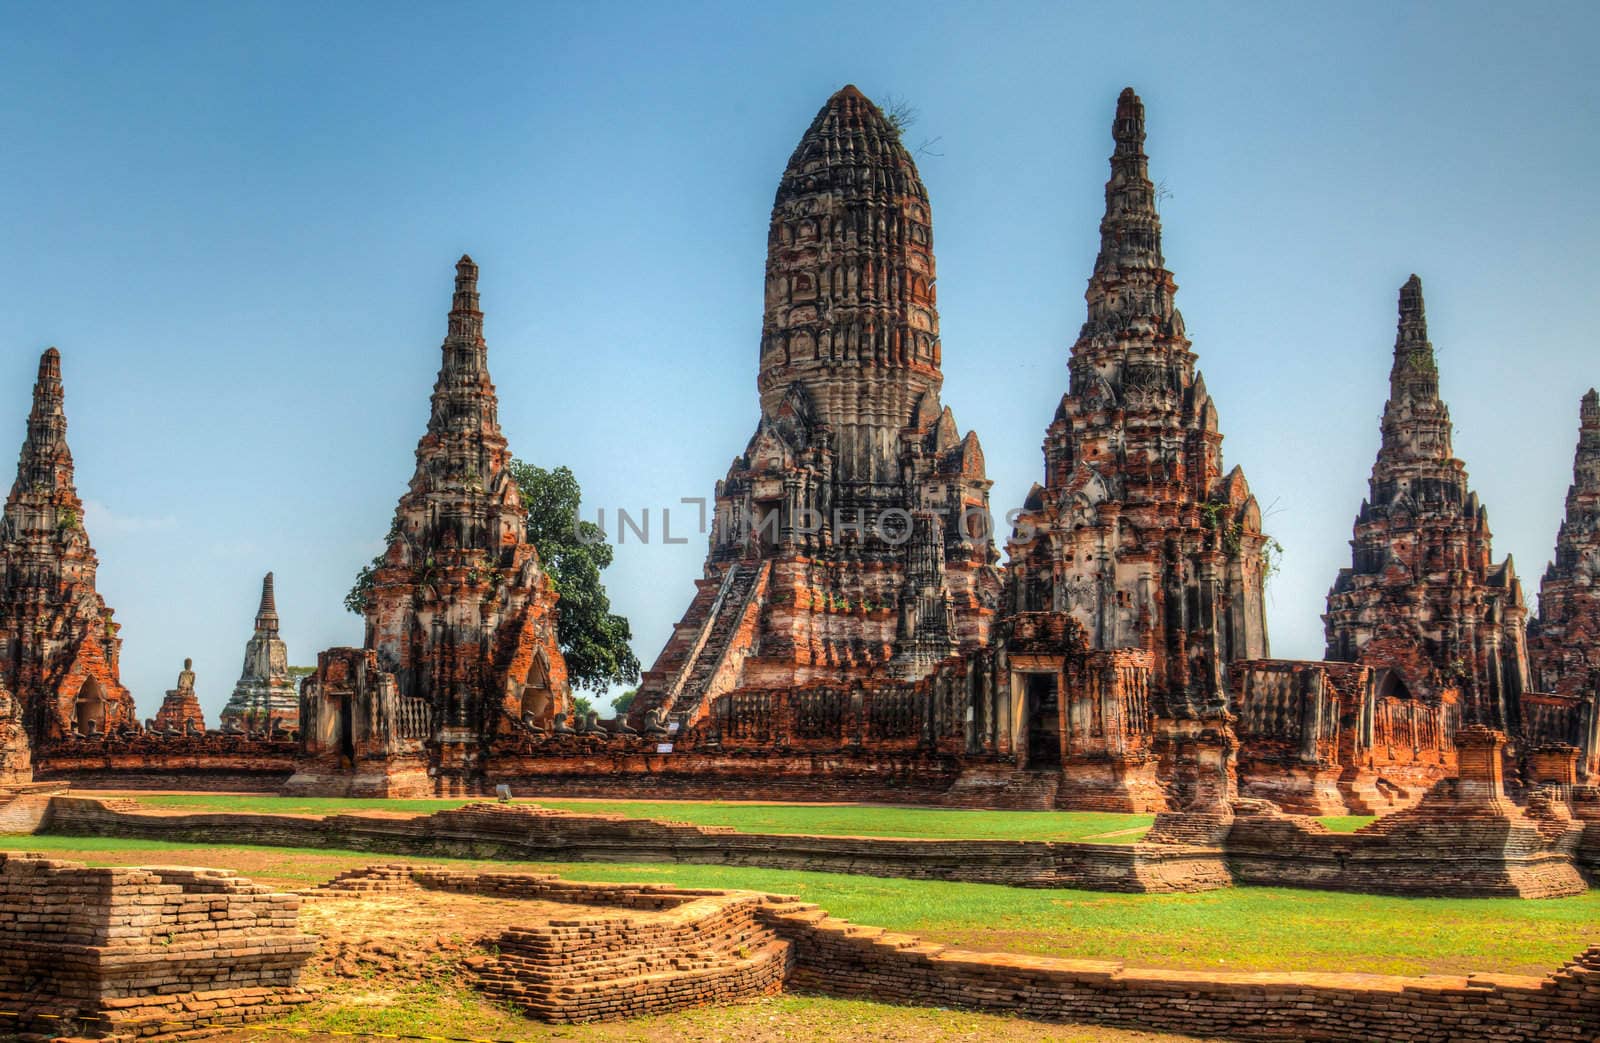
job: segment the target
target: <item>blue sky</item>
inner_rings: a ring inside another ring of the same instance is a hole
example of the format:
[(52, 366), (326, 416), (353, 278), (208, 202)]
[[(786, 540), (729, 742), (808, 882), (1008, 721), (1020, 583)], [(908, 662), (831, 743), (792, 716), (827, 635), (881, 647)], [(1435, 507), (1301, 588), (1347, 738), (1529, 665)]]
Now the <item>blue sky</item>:
[[(9, 4), (0, 9), (0, 441), (20, 444), (37, 355), (50, 344), (63, 350), (71, 440), (104, 594), (124, 626), (124, 678), (149, 714), (190, 655), (212, 719), (237, 678), (262, 573), (272, 568), (292, 662), (362, 636), (339, 602), (356, 568), (379, 548), (425, 423), (456, 257), (477, 259), (503, 426), (519, 456), (576, 470), (592, 512), (659, 507), (708, 493), (752, 432), (766, 224), (778, 174), (819, 105), (842, 84), (908, 100), (921, 115), (909, 133), (933, 202), (947, 403), (983, 439), (997, 512), (1016, 505), (1041, 472), (1040, 441), (1061, 393), (1096, 242), (1116, 92), (1132, 84), (1147, 102), (1152, 176), (1165, 183), (1165, 251), (1207, 383), (1220, 408), (1228, 464), (1242, 464), (1288, 556), (1269, 593), (1274, 654), (1320, 657), (1323, 596), (1341, 563), (1377, 443), (1398, 287), (1413, 270), (1422, 276), (1458, 448), (1490, 513), (1497, 554), (1513, 553), (1531, 594), (1550, 554), (1570, 471), (1580, 393), (1599, 382), (1597, 271), (1595, 13), (1579, 5), (832, 4), (798, 4)], [(706, 545), (698, 534), (686, 545), (622, 545), (607, 582), (648, 664), (689, 599)]]

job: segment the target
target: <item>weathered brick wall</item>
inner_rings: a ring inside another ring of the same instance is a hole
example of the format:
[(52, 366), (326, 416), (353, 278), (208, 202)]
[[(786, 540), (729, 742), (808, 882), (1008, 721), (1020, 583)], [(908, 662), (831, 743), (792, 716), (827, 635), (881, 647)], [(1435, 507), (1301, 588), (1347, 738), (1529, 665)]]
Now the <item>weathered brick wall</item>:
[(52, 797), (66, 792), (69, 787), (63, 783), (29, 783), (24, 785), (0, 790), (0, 834), (32, 834), (41, 830), (47, 818)]
[[(1402, 894), (1557, 896), (1584, 890), (1578, 865), (1600, 866), (1600, 821), (1540, 822), (1516, 812), (1505, 816), (1440, 815), (1437, 807), (1394, 815), (1359, 834), (1331, 833), (1314, 820), (1284, 816), (1247, 800), (1238, 818), (1173, 815), (1164, 819), (1168, 842), (1114, 845), (1033, 841), (932, 840), (735, 833), (725, 828), (487, 803), (411, 818), (346, 815), (325, 817), (228, 813), (149, 813), (130, 802), (59, 796), (53, 799), (49, 831), (68, 835), (128, 836), (210, 843), (257, 843), (437, 856), (537, 860), (716, 864), (1126, 892), (1191, 892), (1239, 883)], [(1191, 818), (1197, 827), (1191, 832), (1170, 828)]]
[(0, 1020), (5, 1028), (20, 1032), (42, 1027), (86, 1035), (163, 1033), (207, 1025), (230, 1024), (308, 999), (298, 988), (300, 969), (317, 942), (297, 929), (298, 896), (271, 892), (223, 870), (171, 868), (94, 868), (35, 855), (0, 854), (0, 1003), (15, 1014)]
[(875, 1001), (987, 1010), (1036, 1018), (1105, 1024), (1214, 1037), (1260, 1040), (1343, 1040), (1367, 1043), (1427, 1043), (1468, 1040), (1522, 1043), (1591, 1040), (1600, 1030), (1600, 946), (1592, 947), (1546, 978), (1486, 974), (1408, 978), (1358, 974), (1192, 972), (1129, 968), (1118, 962), (965, 952), (875, 928), (834, 920), (813, 905), (775, 901), (767, 908), (768, 923), (793, 945), (795, 967), (790, 986), (837, 996), (869, 998)]
[(758, 921), (757, 913), (764, 901), (761, 895), (723, 893), (684, 902), (655, 919), (577, 917), (509, 929), (498, 937), (496, 958), (479, 972), (478, 985), (490, 998), (516, 1004), (535, 1017), (554, 1022), (579, 1022), (633, 1017), (781, 992), (788, 969), (789, 946)]
[(130, 836), (209, 843), (236, 843), (246, 836), (253, 843), (440, 856), (534, 860), (724, 864), (920, 879), (935, 879), (1130, 892), (1193, 891), (1228, 885), (1218, 850), (1175, 845), (1107, 845), (1026, 841), (929, 840), (736, 833), (728, 829), (595, 814), (578, 814), (519, 805), (474, 804), (457, 810), (410, 818), (345, 815), (324, 817), (223, 813), (181, 814), (142, 812), (131, 802), (65, 797), (54, 800), (49, 831), (68, 835)]
[[(512, 920), (492, 945), (492, 955), (469, 960), (480, 988), (495, 1001), (514, 1004), (529, 1015), (549, 1022), (568, 1023), (636, 1017), (778, 993), (789, 970), (789, 944), (775, 935), (759, 916), (770, 897), (755, 893), (672, 888), (667, 886), (568, 882), (547, 874), (481, 873), (405, 864), (379, 864), (348, 871), (318, 890), (320, 894), (348, 896), (422, 888), (475, 896), (573, 904), (571, 913)], [(635, 911), (641, 915), (605, 914), (603, 906)]]
[(1451, 808), (1450, 783), (1444, 783), (1417, 808), (1400, 812), (1356, 833), (1334, 834), (1312, 819), (1281, 815), (1261, 806), (1236, 817), (1225, 843), (1229, 867), (1236, 883), (1394, 894), (1457, 896), (1556, 897), (1580, 893), (1587, 887), (1578, 870), (1578, 845), (1583, 833), (1582, 824), (1539, 822), (1514, 809), (1502, 814), (1472, 813), (1473, 808)]
[(921, 803), (948, 789), (961, 771), (956, 758), (918, 750), (809, 750), (801, 743), (759, 751), (731, 749), (720, 751), (684, 749), (664, 754), (655, 752), (655, 740), (593, 739), (565, 736), (534, 746), (498, 753), (489, 776), (465, 774), (439, 778), (440, 795), (472, 795), (486, 793), (490, 783), (508, 783), (514, 792), (578, 796), (639, 797), (649, 799), (725, 799), (733, 792), (747, 799), (901, 802)]
[(168, 789), (238, 791), (275, 791), (292, 774), (298, 744), (289, 740), (258, 739), (209, 731), (205, 734), (167, 737), (147, 733), (127, 738), (116, 736), (74, 739), (56, 743), (35, 753), (35, 776), (41, 780), (66, 781), (82, 786), (122, 789)]
[[(496, 999), (517, 1004), (533, 1016), (556, 1022), (612, 1019), (737, 999), (790, 987), (827, 995), (1151, 1029), (1220, 1038), (1425, 1043), (1470, 1040), (1522, 1043), (1588, 1040), (1600, 1029), (1600, 947), (1591, 948), (1545, 978), (1484, 974), (1406, 978), (1365, 974), (1238, 973), (1130, 968), (1119, 962), (969, 952), (834, 918), (816, 906), (781, 895), (643, 885), (575, 883), (540, 874), (477, 873), (395, 863), (350, 871), (323, 888), (326, 893), (392, 891), (420, 886), (469, 894), (582, 904), (591, 909), (507, 929), (497, 941), (497, 954), (477, 964), (480, 987)], [(603, 914), (606, 906), (649, 911), (636, 917)]]

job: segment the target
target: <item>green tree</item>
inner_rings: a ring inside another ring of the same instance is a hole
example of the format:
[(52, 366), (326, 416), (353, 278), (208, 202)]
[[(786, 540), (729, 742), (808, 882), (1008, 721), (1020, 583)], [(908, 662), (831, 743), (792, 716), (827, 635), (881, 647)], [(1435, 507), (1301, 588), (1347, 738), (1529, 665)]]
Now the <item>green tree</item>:
[(528, 514), (528, 538), (535, 546), (560, 596), (558, 638), (572, 687), (600, 693), (617, 684), (636, 684), (640, 677), (640, 665), (630, 646), (631, 628), (626, 617), (613, 613), (600, 573), (612, 563), (614, 552), (599, 525), (579, 519), (581, 491), (573, 471), (563, 466), (547, 470), (514, 458), (510, 467)]
[(385, 549), (381, 551), (367, 564), (360, 569), (352, 587), (344, 599), (344, 605), (349, 612), (359, 615), (365, 615), (373, 593), (376, 572), (384, 565), (388, 547), (401, 533), (398, 521), (393, 521), (385, 540)]
[(637, 688), (630, 688), (621, 693), (613, 699), (611, 705), (615, 716), (620, 718), (627, 713), (637, 694)]
[[(576, 689), (602, 693), (613, 685), (638, 683), (641, 667), (630, 646), (631, 628), (626, 618), (612, 612), (600, 573), (612, 563), (614, 552), (599, 525), (578, 519), (581, 491), (575, 475), (565, 466), (547, 470), (514, 458), (510, 468), (527, 512), (527, 538), (538, 550), (542, 564), (560, 596), (558, 642), (567, 665), (569, 683)], [(374, 573), (383, 563), (384, 553), (362, 568), (344, 602), (352, 613), (364, 614), (370, 600)]]

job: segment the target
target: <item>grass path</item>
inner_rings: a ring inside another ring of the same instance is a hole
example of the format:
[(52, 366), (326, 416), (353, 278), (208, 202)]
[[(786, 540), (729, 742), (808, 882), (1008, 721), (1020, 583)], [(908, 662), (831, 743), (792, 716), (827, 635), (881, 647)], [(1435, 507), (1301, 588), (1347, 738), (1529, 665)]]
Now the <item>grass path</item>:
[[(770, 804), (735, 802), (647, 801), (605, 801), (562, 799), (536, 799), (541, 806), (590, 813), (608, 813), (726, 827), (749, 833), (842, 835), (944, 839), (1001, 839), (1071, 841), (1126, 844), (1142, 839), (1154, 816), (1093, 812), (1045, 812), (985, 811), (850, 804)], [(350, 811), (375, 810), (427, 813), (463, 806), (468, 800), (411, 800), (304, 798), (202, 794), (148, 794), (122, 793), (152, 807), (181, 809), (326, 815)]]
[[(987, 811), (859, 804), (778, 804), (732, 801), (630, 801), (532, 798), (542, 806), (581, 812), (605, 813), (727, 827), (746, 833), (840, 835), (940, 839), (1003, 839), (1128, 844), (1141, 840), (1153, 822), (1153, 815), (1056, 811)], [(366, 810), (429, 813), (459, 807), (471, 801), (460, 799), (379, 799), (291, 798), (261, 795), (118, 793), (155, 808), (323, 815)], [(1320, 820), (1335, 832), (1350, 832), (1374, 821), (1372, 817), (1343, 816)]]
[[(1397, 974), (1499, 972), (1543, 975), (1600, 938), (1600, 891), (1556, 900), (1401, 898), (1268, 888), (1235, 888), (1190, 895), (1126, 895), (717, 866), (637, 864), (464, 862), (491, 870), (534, 869), (578, 880), (658, 882), (695, 887), (749, 888), (797, 895), (844, 919), (922, 935), (931, 940), (973, 949), (1124, 960), (1134, 966), (1195, 969), (1360, 971)], [(120, 839), (41, 836), (0, 837), (0, 850), (37, 850), (101, 865), (182, 864), (222, 866), (275, 886), (302, 887), (326, 880), (345, 868), (398, 859), (393, 855), (261, 847), (225, 847)]]
[(579, 1025), (550, 1025), (525, 1018), (489, 1003), (469, 987), (457, 985), (438, 985), (389, 990), (341, 990), (325, 992), (320, 1001), (281, 1021), (284, 1032), (261, 1027), (212, 1037), (219, 1043), (350, 1043), (351, 1035), (427, 1035), (461, 1039), (565, 1040), (571, 1043), (679, 1043), (697, 1041), (752, 1043), (864, 1043), (1193, 1043), (1195, 1037), (1085, 1025), (1050, 1024), (1009, 1017), (942, 1008), (920, 1008), (792, 994), (617, 1022)]

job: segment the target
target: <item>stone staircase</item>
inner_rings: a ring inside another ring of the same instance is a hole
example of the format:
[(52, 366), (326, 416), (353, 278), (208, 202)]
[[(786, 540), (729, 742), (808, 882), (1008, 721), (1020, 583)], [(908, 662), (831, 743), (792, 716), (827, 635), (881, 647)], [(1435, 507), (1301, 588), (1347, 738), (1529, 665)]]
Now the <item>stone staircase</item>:
[(1381, 816), (1410, 807), (1418, 801), (1419, 795), (1385, 778), (1372, 776), (1353, 770), (1347, 770), (1337, 782), (1337, 787), (1349, 814)]
[(1031, 771), (1004, 768), (965, 770), (937, 802), (942, 807), (1011, 810), (1051, 810), (1055, 808), (1062, 780), (1059, 770)]
[(7, 788), (0, 788), (0, 834), (32, 834), (41, 830), (48, 815), (51, 797), (67, 793), (69, 786), (65, 782), (30, 782)]
[(679, 722), (680, 728), (687, 727), (697, 717), (709, 692), (713, 692), (719, 671), (728, 659), (730, 650), (749, 613), (758, 588), (763, 588), (769, 564), (764, 562), (739, 562), (729, 569), (695, 646), (695, 653), (680, 674), (682, 681), (675, 692), (669, 691), (673, 719)]

